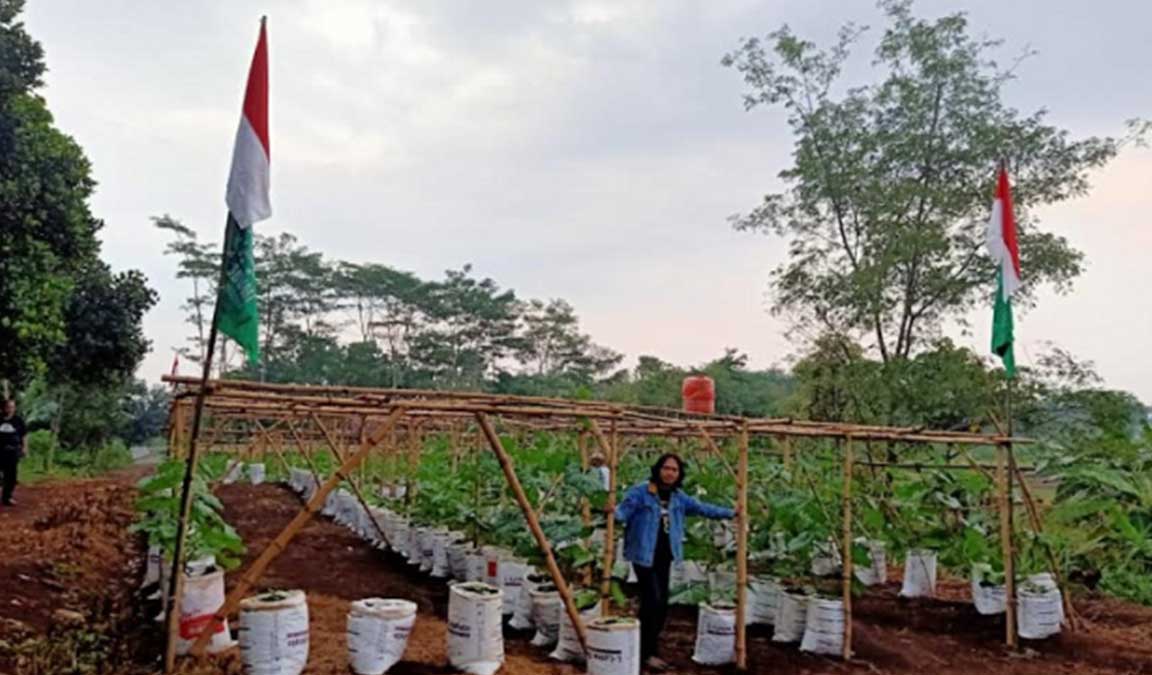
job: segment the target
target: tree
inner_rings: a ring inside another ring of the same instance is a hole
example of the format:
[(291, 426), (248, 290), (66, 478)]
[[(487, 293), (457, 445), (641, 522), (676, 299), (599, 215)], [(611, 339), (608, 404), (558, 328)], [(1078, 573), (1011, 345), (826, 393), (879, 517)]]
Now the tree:
[(722, 62), (739, 70), (748, 86), (745, 107), (783, 106), (795, 138), (793, 165), (779, 175), (790, 188), (767, 196), (757, 208), (732, 220), (738, 230), (762, 231), (789, 239), (789, 259), (773, 272), (774, 311), (794, 317), (797, 327), (816, 334), (828, 331), (858, 340), (866, 335), (882, 360), (907, 359), (937, 333), (942, 323), (987, 302), (994, 286), (995, 269), (984, 253), (984, 230), (992, 195), (995, 163), (1003, 158), (1013, 179), (1025, 279), (1024, 304), (1044, 283), (1065, 291), (1080, 272), (1082, 255), (1060, 237), (1041, 231), (1030, 209), (1087, 193), (1087, 172), (1110, 161), (1121, 143), (1111, 138), (1070, 139), (1067, 132), (1046, 123), (1044, 110), (1025, 115), (1003, 103), (1002, 91), (1013, 75), (989, 57), (999, 42), (971, 38), (964, 14), (952, 14), (934, 21), (914, 18), (908, 0), (881, 0), (889, 24), (875, 49), (875, 64), (882, 72), (882, 80), (853, 87), (841, 81), (842, 70), (862, 30), (846, 25), (833, 48), (823, 51), (783, 27), (764, 40), (748, 39)]
[(560, 299), (554, 299), (546, 303), (536, 299), (523, 304), (521, 318), (523, 326), (521, 333), (522, 340), (515, 351), (515, 356), (528, 375), (543, 376), (571, 375), (579, 379), (589, 380), (618, 365), (623, 356), (605, 347), (594, 344), (589, 336), (579, 332), (578, 319), (571, 305)]
[(34, 93), (45, 69), (42, 50), (17, 20), (24, 3), (19, 0), (0, 0), (0, 365), (0, 376), (20, 383), (39, 370), (54, 347), (64, 339), (64, 311), (72, 285), (71, 272), (94, 260), (99, 252), (96, 233), (102, 224), (90, 214), (87, 202), (94, 186), (88, 161), (75, 141), (57, 129), (43, 99)]
[(154, 226), (162, 230), (172, 232), (177, 238), (165, 247), (164, 254), (179, 256), (176, 278), (192, 280), (193, 292), (180, 307), (189, 314), (186, 321), (195, 327), (197, 333), (189, 338), (195, 348), (182, 348), (177, 351), (189, 360), (197, 363), (202, 362), (206, 352), (208, 331), (220, 273), (221, 254), (216, 244), (199, 242), (196, 233), (171, 216), (165, 215), (152, 218)]
[(482, 389), (490, 377), (494, 375), (498, 364), (520, 347), (521, 341), (517, 334), (518, 302), (513, 291), (502, 291), (491, 278), (477, 279), (471, 276), (471, 265), (466, 265), (460, 270), (448, 270), (443, 281), (432, 284), (428, 289), (426, 311), (432, 323), (412, 340), (412, 360), (423, 372), (432, 387)]

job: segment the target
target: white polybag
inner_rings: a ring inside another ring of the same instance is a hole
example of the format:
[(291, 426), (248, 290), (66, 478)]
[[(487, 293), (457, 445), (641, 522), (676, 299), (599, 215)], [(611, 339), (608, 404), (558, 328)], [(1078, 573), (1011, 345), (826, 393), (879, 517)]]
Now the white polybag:
[(452, 666), (471, 675), (492, 675), (501, 668), (504, 658), (504, 647), (502, 631), (502, 593), (498, 588), (479, 582), (456, 583), (450, 587), (448, 617), (448, 658)]
[(777, 613), (775, 618), (773, 642), (788, 643), (800, 641), (806, 628), (806, 619), (808, 598), (802, 594), (782, 591), (778, 595)]
[(347, 618), (347, 639), (350, 668), (358, 675), (382, 675), (401, 659), (405, 650), (416, 619), (417, 605), (407, 600), (371, 598), (352, 602)]
[(731, 663), (735, 660), (735, 608), (729, 605), (713, 606), (706, 603), (699, 606), (697, 633), (693, 661), (702, 665), (723, 665)]
[(306, 665), (309, 651), (309, 618), (305, 595), (302, 591), (294, 590), (284, 592), (272, 591), (241, 600), (239, 633), (241, 653), (246, 672), (250, 675), (299, 675)]
[(801, 651), (836, 656), (842, 656), (844, 629), (844, 608), (842, 600), (812, 598), (807, 602), (806, 625), (800, 647)]
[(928, 549), (913, 549), (908, 551), (904, 567), (903, 584), (899, 596), (908, 598), (923, 597), (931, 597), (935, 595), (937, 556), (936, 551)]
[(615, 618), (599, 618), (591, 620), (586, 626), (588, 646), (587, 673), (591, 675), (640, 675), (640, 622), (632, 618)]
[[(559, 633), (557, 645), (550, 655), (550, 658), (564, 662), (584, 662), (586, 657), (577, 633), (565, 608), (561, 603)], [(585, 625), (592, 619), (600, 617), (600, 604), (598, 603), (580, 612), (580, 618)]]

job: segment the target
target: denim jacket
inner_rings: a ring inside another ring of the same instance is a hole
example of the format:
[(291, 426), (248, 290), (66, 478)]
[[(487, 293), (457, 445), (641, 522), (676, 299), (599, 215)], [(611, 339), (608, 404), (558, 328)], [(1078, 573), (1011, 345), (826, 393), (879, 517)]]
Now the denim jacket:
[[(647, 567), (653, 564), (658, 532), (661, 520), (661, 504), (654, 485), (647, 481), (629, 488), (620, 504), (616, 507), (615, 518), (626, 525), (623, 557), (632, 563)], [(729, 519), (734, 517), (734, 510), (701, 502), (678, 489), (672, 492), (669, 504), (669, 540), (674, 560), (679, 561), (683, 559), (683, 544), (686, 516), (701, 516), (712, 519)]]

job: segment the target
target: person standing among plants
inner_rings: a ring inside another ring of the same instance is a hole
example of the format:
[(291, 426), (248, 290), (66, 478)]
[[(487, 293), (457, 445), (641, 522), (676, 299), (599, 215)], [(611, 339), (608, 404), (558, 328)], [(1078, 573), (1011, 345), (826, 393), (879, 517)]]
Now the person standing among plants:
[(712, 519), (731, 519), (737, 516), (737, 510), (701, 502), (681, 491), (686, 469), (683, 460), (675, 453), (664, 453), (652, 466), (648, 480), (631, 487), (615, 510), (614, 517), (625, 525), (624, 558), (633, 564), (640, 590), (641, 656), (646, 668), (653, 670), (665, 670), (669, 665), (657, 655), (659, 637), (665, 625), (669, 601), (671, 562), (682, 560), (686, 516), (699, 516)]
[(20, 459), (27, 455), (27, 436), (24, 420), (17, 414), (15, 401), (11, 399), (6, 399), (3, 404), (3, 416), (0, 420), (0, 502), (5, 506), (14, 506), (13, 494), (17, 481), (17, 468)]

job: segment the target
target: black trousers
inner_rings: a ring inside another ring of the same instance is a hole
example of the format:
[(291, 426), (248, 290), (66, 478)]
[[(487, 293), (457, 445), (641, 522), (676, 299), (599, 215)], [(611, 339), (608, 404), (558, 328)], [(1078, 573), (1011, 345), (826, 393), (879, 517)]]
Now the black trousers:
[(13, 492), (17, 483), (17, 469), (20, 457), (19, 453), (0, 450), (0, 501), (7, 502), (11, 500)]
[(657, 546), (652, 567), (633, 565), (638, 581), (640, 603), (639, 610), (639, 619), (641, 623), (641, 660), (657, 655), (658, 649), (659, 637), (665, 626), (669, 603), (670, 571), (672, 560), (670, 549), (666, 546)]

